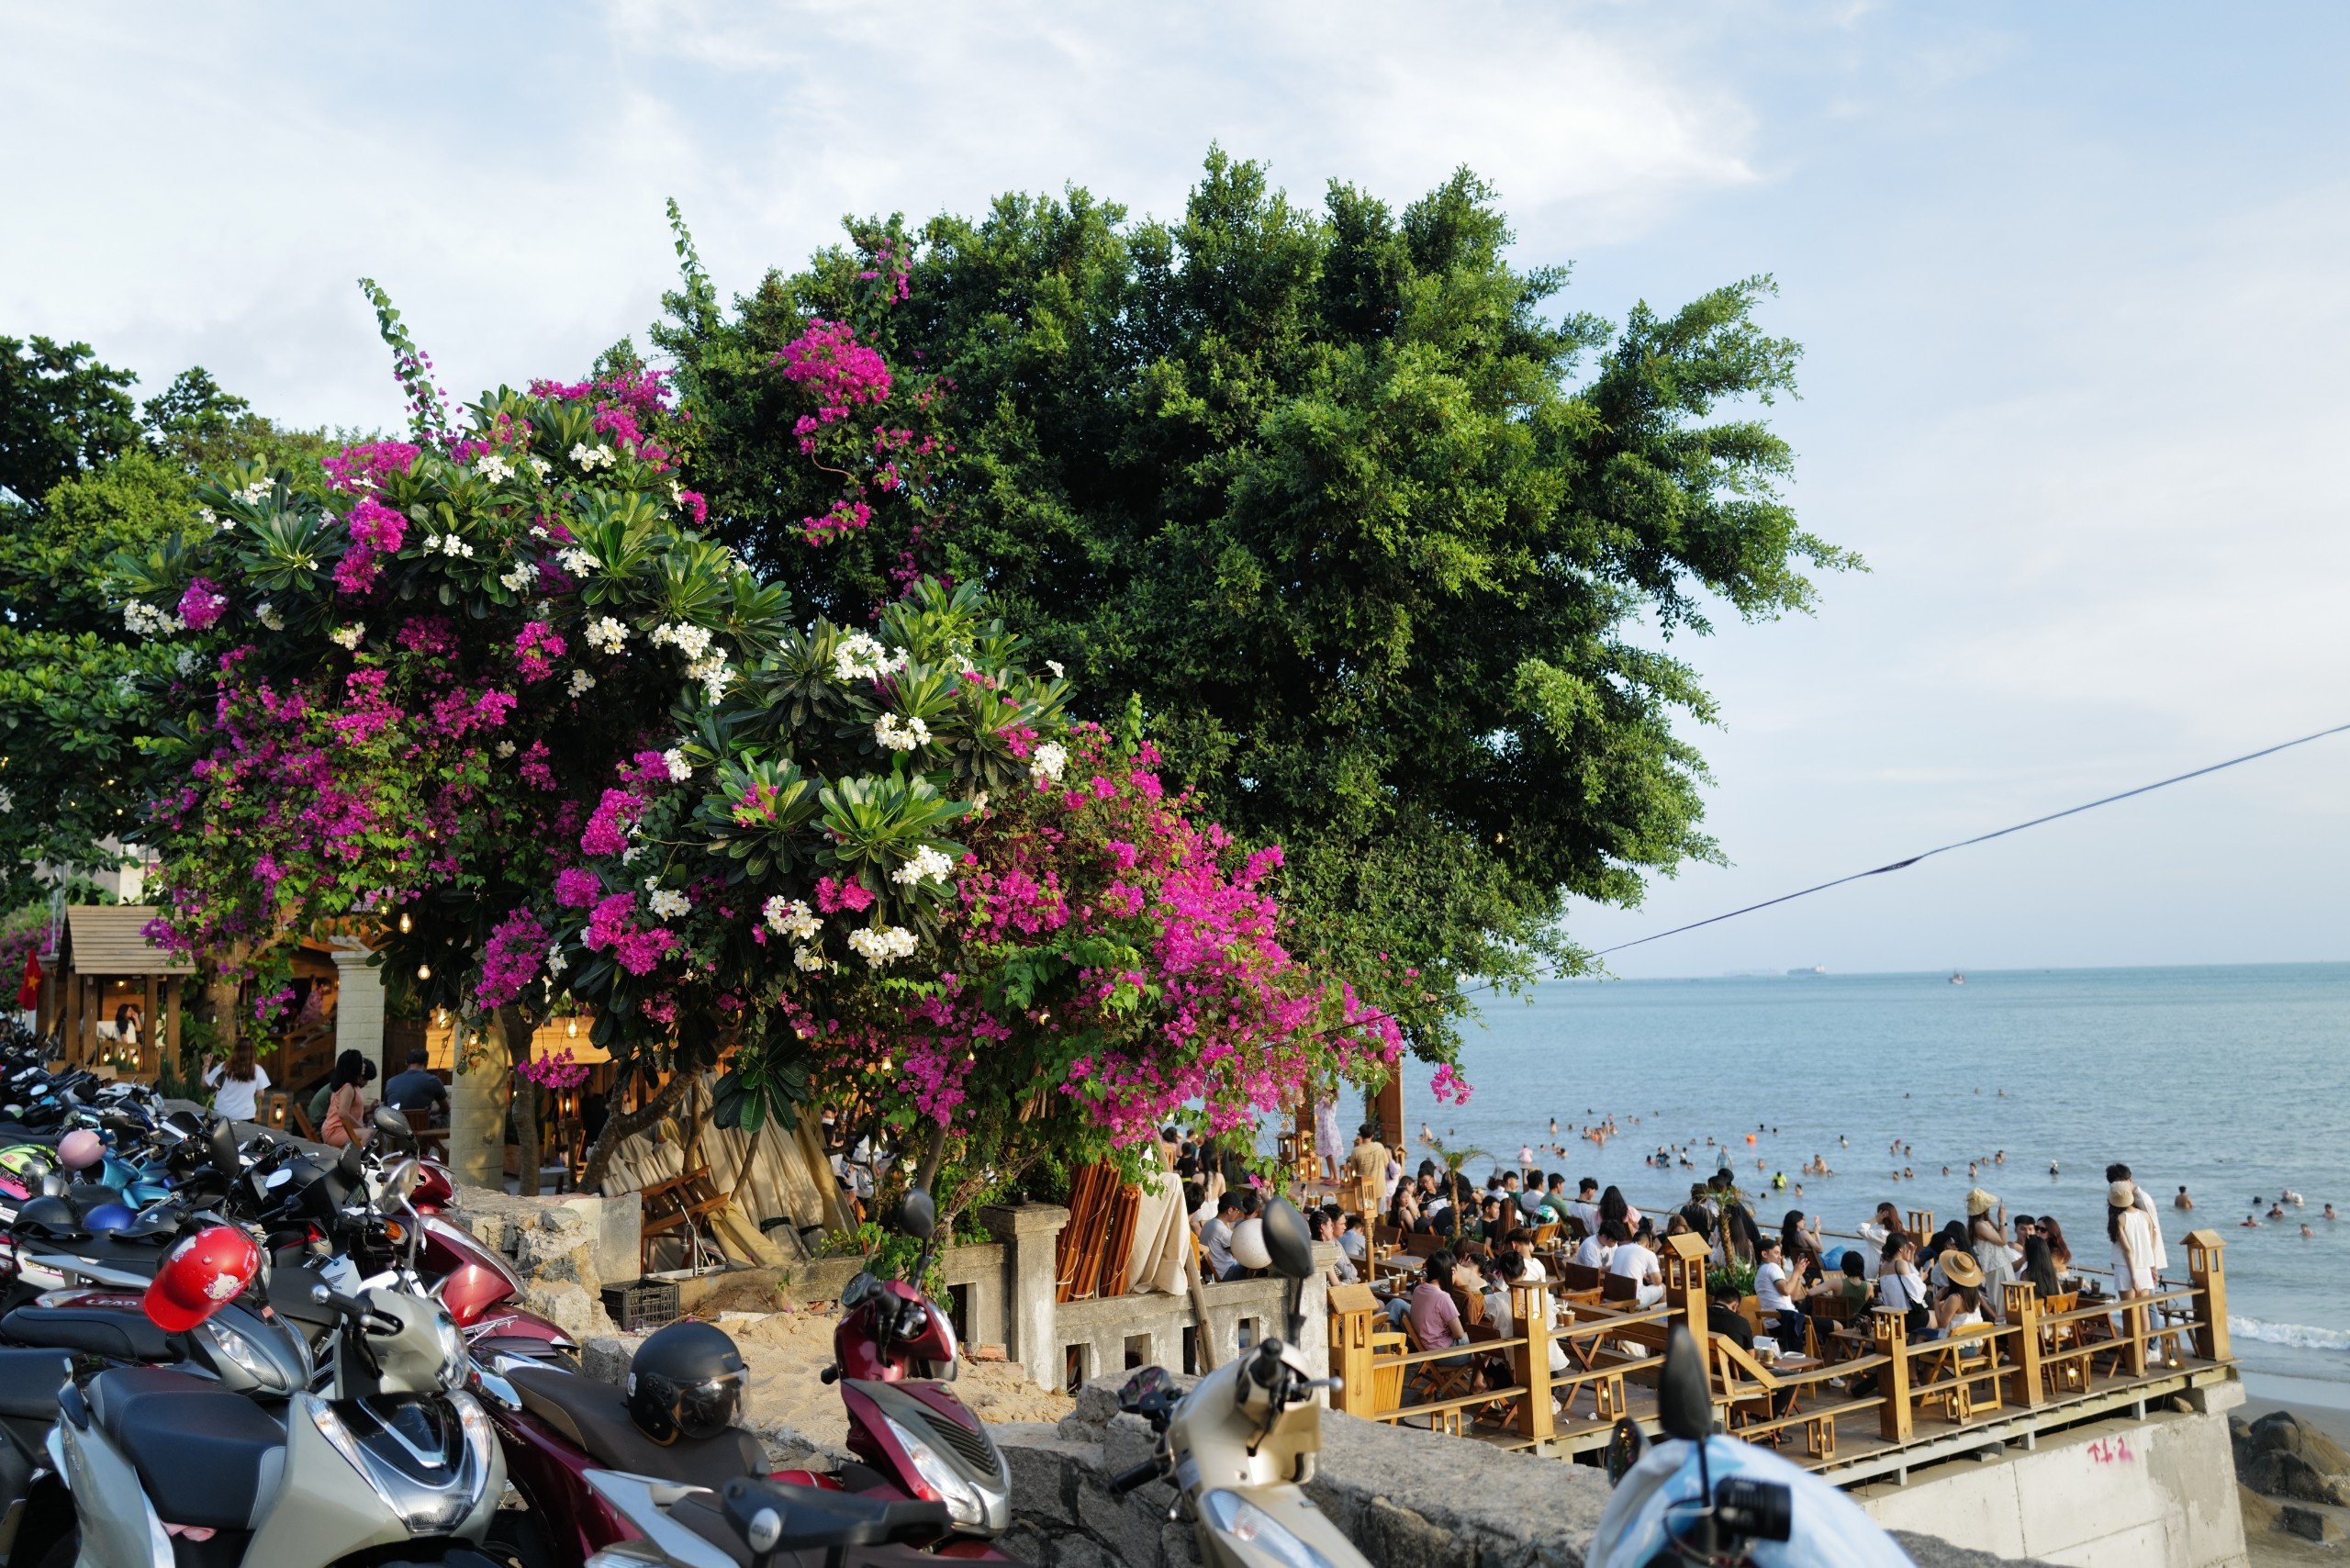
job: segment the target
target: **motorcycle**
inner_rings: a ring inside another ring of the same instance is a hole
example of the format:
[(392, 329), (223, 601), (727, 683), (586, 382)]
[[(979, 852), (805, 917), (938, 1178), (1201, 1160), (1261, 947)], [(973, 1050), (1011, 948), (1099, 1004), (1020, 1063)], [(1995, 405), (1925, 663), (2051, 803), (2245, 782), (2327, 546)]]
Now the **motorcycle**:
[(1669, 1338), (1658, 1396), (1659, 1420), (1667, 1439), (1651, 1448), (1629, 1418), (1619, 1420), (1606, 1457), (1614, 1489), (1585, 1560), (1594, 1568), (1911, 1568), (1911, 1558), (1841, 1490), (1767, 1450), (1714, 1433), (1711, 1394), (1703, 1358), (1686, 1329), (1676, 1326)]
[(1119, 1495), (1156, 1481), (1172, 1481), (1179, 1508), (1189, 1506), (1202, 1562), (1214, 1568), (1369, 1568), (1366, 1560), (1305, 1494), (1320, 1450), (1320, 1407), (1314, 1392), (1341, 1386), (1335, 1378), (1317, 1378), (1295, 1342), (1304, 1326), (1298, 1309), (1301, 1282), (1315, 1271), (1309, 1230), (1302, 1215), (1286, 1198), (1276, 1198), (1265, 1207), (1261, 1236), (1273, 1270), (1289, 1282), (1285, 1314), (1288, 1338), (1266, 1338), (1250, 1353), (1199, 1378), (1187, 1394), (1178, 1394), (1164, 1368), (1147, 1367), (1137, 1372), (1121, 1390), (1120, 1408), (1143, 1417), (1159, 1439), (1152, 1458), (1113, 1480), (1110, 1490)]
[(1010, 1467), (983, 1424), (948, 1386), (958, 1367), (959, 1350), (951, 1320), (918, 1288), (934, 1256), (935, 1207), (928, 1192), (909, 1190), (898, 1209), (897, 1226), (923, 1244), (911, 1279), (884, 1281), (861, 1271), (842, 1291), (843, 1316), (834, 1331), (835, 1361), (821, 1376), (840, 1387), (849, 1422), (847, 1446), (870, 1473), (833, 1478), (815, 1473), (788, 1473), (783, 1479), (807, 1484), (834, 1484), (943, 1503), (957, 1534), (991, 1540), (1010, 1526)]
[[(278, 1408), (184, 1372), (151, 1367), (114, 1367), (66, 1386), (47, 1446), (53, 1469), (77, 1503), (73, 1532), (51, 1547), (45, 1562), (62, 1563), (69, 1543), (78, 1568), (144, 1568), (178, 1560), (177, 1542), (193, 1547), (196, 1560), (271, 1568), (431, 1561), (456, 1568), (495, 1568), (479, 1549), (504, 1488), (505, 1467), (488, 1417), (464, 1385), (472, 1370), (461, 1335), (435, 1304), (382, 1287), (347, 1296), (320, 1282), (312, 1296), (338, 1317), (326, 1392), (295, 1391)], [(235, 1227), (214, 1225), (184, 1238), (146, 1294), (148, 1311), (167, 1331), (196, 1327), (249, 1283), (260, 1268), (260, 1249)], [(404, 1210), (416, 1171), (406, 1162), (388, 1174), (377, 1204), (387, 1214)]]
[(739, 1478), (716, 1490), (673, 1485), (606, 1470), (588, 1473), (588, 1483), (628, 1524), (638, 1539), (597, 1552), (588, 1568), (907, 1568), (935, 1561), (916, 1549), (916, 1543), (934, 1539), (946, 1525), (945, 1506), (930, 1501), (880, 1498), (852, 1493)]

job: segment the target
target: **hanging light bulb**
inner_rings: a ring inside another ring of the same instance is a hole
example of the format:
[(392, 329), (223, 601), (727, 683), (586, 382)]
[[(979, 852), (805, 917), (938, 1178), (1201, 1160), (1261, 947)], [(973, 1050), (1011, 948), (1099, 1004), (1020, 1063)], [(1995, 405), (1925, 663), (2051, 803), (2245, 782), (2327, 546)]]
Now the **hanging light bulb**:
[(430, 980), (431, 974), (431, 970), (429, 963), (420, 963), (417, 969), (416, 974), (419, 980)]
[(571, 1037), (576, 1038), (579, 1031), (577, 1016), (573, 1016), (568, 1023), (567, 1035)]
[(398, 924), (398, 930), (404, 935), (410, 933), (414, 927), (410, 913), (403, 910), (399, 917)]

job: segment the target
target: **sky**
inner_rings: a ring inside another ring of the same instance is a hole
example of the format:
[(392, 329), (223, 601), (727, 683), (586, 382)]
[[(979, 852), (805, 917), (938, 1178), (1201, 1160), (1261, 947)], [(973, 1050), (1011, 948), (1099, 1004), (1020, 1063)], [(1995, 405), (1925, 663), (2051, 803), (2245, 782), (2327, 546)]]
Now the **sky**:
[[(1081, 185), (1141, 213), (1175, 212), (1211, 144), (1260, 161), (1301, 199), (1344, 177), (1402, 204), (1465, 163), (1500, 187), (1525, 264), (1572, 263), (1566, 306), (1614, 317), (1758, 273), (1777, 279), (1764, 326), (1805, 345), (1800, 399), (1768, 410), (1798, 454), (1790, 494), (1807, 527), (1868, 562), (1823, 580), (1817, 614), (1674, 641), (1720, 700), (1720, 726), (1695, 734), (1712, 767), (1707, 820), (1728, 865), (1688, 867), (1632, 911), (1577, 907), (1570, 932), (1598, 948), (2350, 720), (2350, 539), (2339, 457), (2349, 431), (2350, 100), (2338, 89), (2350, 10), (2332, 6), (1750, 4), (765, 6), (647, 0), (571, 5), (43, 6), (0, 1), (0, 333), (81, 338), (157, 388), (191, 363), (282, 420), (352, 427), (397, 424), (401, 406), (354, 278), (380, 280), (456, 394), (584, 368), (598, 350), (651, 320), (675, 268), (662, 203), (676, 196), (722, 291), (746, 288), (833, 238), (844, 213), (976, 211), (997, 191)], [(2350, 734), (1899, 873), (1610, 956), (1624, 977), (1821, 966), (1844, 970), (2350, 959)]]

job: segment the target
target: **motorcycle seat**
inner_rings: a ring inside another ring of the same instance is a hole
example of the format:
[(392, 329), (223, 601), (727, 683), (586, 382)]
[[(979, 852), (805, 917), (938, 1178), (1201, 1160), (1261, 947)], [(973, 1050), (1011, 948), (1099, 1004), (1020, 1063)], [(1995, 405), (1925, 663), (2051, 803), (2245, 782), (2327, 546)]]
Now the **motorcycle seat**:
[(632, 1421), (621, 1389), (581, 1374), (544, 1366), (520, 1366), (509, 1362), (506, 1374), (527, 1412), (536, 1416), (608, 1469), (712, 1489), (736, 1478), (766, 1473), (764, 1448), (753, 1435), (736, 1427), (705, 1439), (681, 1438), (667, 1447), (653, 1442)]
[(160, 1517), (168, 1523), (218, 1529), (251, 1530), (274, 1494), (285, 1461), (285, 1429), (252, 1401), (188, 1374), (144, 1367), (108, 1370), (89, 1381), (86, 1394), (98, 1426), (130, 1460)]
[(165, 1362), (181, 1357), (170, 1336), (140, 1310), (42, 1305), (37, 1302), (15, 1308), (0, 1317), (0, 1338), (14, 1345), (79, 1351), (109, 1359)]
[[(722, 1500), (707, 1495), (688, 1496), (670, 1506), (670, 1517), (747, 1567), (752, 1554), (741, 1532), (726, 1516), (725, 1503), (747, 1495), (750, 1506), (771, 1506), (781, 1518), (781, 1533), (774, 1551), (780, 1553), (834, 1552), (845, 1548), (879, 1549), (934, 1541), (948, 1529), (948, 1516), (943, 1504), (912, 1499), (875, 1497), (851, 1493), (745, 1479), (728, 1484)], [(909, 1552), (907, 1562), (922, 1561)]]
[(59, 1395), (70, 1373), (71, 1361), (53, 1349), (0, 1349), (0, 1416), (51, 1422), (57, 1416)]

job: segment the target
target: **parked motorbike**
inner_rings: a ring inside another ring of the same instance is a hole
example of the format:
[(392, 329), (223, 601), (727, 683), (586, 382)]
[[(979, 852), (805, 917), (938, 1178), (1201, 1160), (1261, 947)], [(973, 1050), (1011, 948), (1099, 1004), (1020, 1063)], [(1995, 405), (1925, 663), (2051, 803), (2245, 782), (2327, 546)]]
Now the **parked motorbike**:
[[(261, 1568), (435, 1562), (455, 1568), (495, 1568), (479, 1549), (504, 1488), (505, 1467), (488, 1417), (464, 1385), (472, 1371), (461, 1334), (436, 1304), (386, 1288), (349, 1296), (319, 1283), (312, 1295), (339, 1319), (326, 1392), (297, 1391), (277, 1406), (179, 1372), (146, 1367), (109, 1368), (65, 1389), (49, 1446), (53, 1467), (78, 1504), (71, 1543), (78, 1568), (149, 1568), (178, 1560), (174, 1543), (187, 1541), (198, 1560)], [(261, 1267), (261, 1251), (240, 1228), (208, 1226), (178, 1243), (144, 1297), (150, 1316), (168, 1332), (187, 1332), (207, 1321), (249, 1284)], [(404, 1210), (416, 1170), (405, 1162), (387, 1175), (377, 1204), (387, 1214)], [(50, 1548), (48, 1562), (64, 1562), (62, 1544)]]
[(1300, 1285), (1314, 1271), (1310, 1233), (1302, 1214), (1285, 1198), (1274, 1198), (1262, 1215), (1262, 1238), (1274, 1271), (1288, 1281), (1285, 1337), (1262, 1339), (1250, 1353), (1200, 1377), (1188, 1393), (1179, 1394), (1165, 1369), (1151, 1366), (1136, 1373), (1121, 1390), (1121, 1409), (1144, 1417), (1160, 1439), (1153, 1458), (1112, 1481), (1113, 1494), (1123, 1494), (1155, 1481), (1171, 1480), (1178, 1493), (1177, 1509), (1190, 1508), (1202, 1561), (1217, 1568), (1368, 1568), (1367, 1561), (1305, 1494), (1319, 1451), (1319, 1389), (1339, 1387), (1337, 1379), (1317, 1378), (1295, 1343), (1301, 1332)]
[(1010, 1468), (985, 1426), (948, 1386), (959, 1366), (959, 1347), (948, 1315), (919, 1289), (934, 1256), (936, 1215), (931, 1194), (918, 1188), (908, 1191), (898, 1210), (897, 1227), (923, 1244), (910, 1280), (878, 1280), (867, 1271), (855, 1276), (842, 1293), (843, 1316), (834, 1331), (835, 1362), (821, 1375), (840, 1387), (849, 1422), (847, 1446), (871, 1473), (829, 1477), (817, 1473), (788, 1473), (783, 1479), (804, 1484), (832, 1484), (943, 1503), (957, 1534), (985, 1540), (997, 1538), (1010, 1525)]
[(906, 1568), (936, 1561), (916, 1549), (918, 1543), (936, 1539), (947, 1525), (944, 1505), (929, 1501), (885, 1498), (738, 1477), (714, 1492), (607, 1471), (591, 1471), (587, 1479), (638, 1538), (596, 1553), (588, 1568)]
[(1650, 1448), (1629, 1418), (1619, 1421), (1606, 1457), (1615, 1491), (1599, 1521), (1586, 1561), (1595, 1568), (1911, 1568), (1911, 1558), (1842, 1491), (1770, 1451), (1714, 1433), (1710, 1388), (1702, 1355), (1685, 1328), (1675, 1327), (1670, 1335), (1658, 1394), (1659, 1420), (1667, 1439)]

